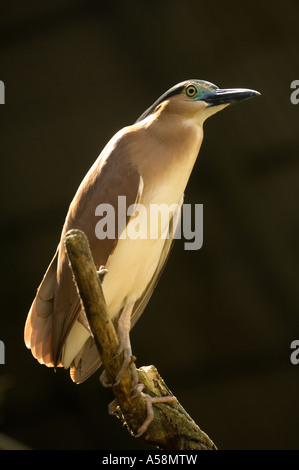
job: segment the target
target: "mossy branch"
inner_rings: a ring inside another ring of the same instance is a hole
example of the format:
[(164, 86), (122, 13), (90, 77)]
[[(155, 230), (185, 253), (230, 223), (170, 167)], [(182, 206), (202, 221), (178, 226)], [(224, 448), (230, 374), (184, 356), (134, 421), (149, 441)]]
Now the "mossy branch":
[[(109, 382), (114, 384), (118, 373), (123, 363), (122, 355), (117, 354), (119, 343), (114, 326), (108, 314), (107, 308), (103, 293), (99, 275), (94, 264), (87, 238), (83, 232), (78, 230), (70, 230), (65, 237), (65, 245), (76, 285), (97, 347)], [(153, 403), (154, 419), (143, 434), (139, 438), (146, 442), (165, 450), (215, 450), (216, 446), (210, 439), (195, 423), (178, 402), (176, 399), (171, 403)], [(135, 364), (131, 364), (125, 371), (119, 383), (112, 387), (113, 392), (119, 408), (117, 414), (126, 425), (130, 433), (135, 436), (147, 417), (147, 405), (143, 394), (139, 392), (132, 394)], [(153, 397), (173, 396), (153, 365), (137, 369), (140, 383), (144, 385), (143, 392)]]

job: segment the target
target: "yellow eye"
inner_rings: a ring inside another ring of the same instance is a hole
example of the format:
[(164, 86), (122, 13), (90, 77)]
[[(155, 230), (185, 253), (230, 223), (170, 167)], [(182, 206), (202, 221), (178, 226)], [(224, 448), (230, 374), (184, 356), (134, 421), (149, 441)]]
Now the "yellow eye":
[(189, 85), (188, 87), (187, 85), (186, 91), (186, 95), (191, 98), (195, 96), (197, 92), (197, 90), (195, 86), (193, 85)]

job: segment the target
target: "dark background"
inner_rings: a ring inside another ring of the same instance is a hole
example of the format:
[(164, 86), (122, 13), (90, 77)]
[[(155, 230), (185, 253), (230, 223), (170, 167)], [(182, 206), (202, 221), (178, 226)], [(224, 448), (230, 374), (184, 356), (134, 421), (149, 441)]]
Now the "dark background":
[[(253, 88), (261, 92), (261, 96), (227, 109), (207, 121), (202, 149), (187, 188), (185, 202), (204, 204), (204, 245), (200, 251), (183, 251), (183, 239), (176, 242), (166, 269), (146, 311), (132, 332), (132, 343), (138, 366), (154, 364), (170, 388), (193, 418), (221, 449), (298, 449), (299, 367), (290, 362), (290, 343), (299, 337), (299, 262), (298, 246), (299, 224), (299, 107), (290, 102), (291, 82), (299, 78), (298, 61), (298, 1), (222, 2), (190, 1), (120, 1), (108, 2), (61, 0), (57, 1), (8, 2), (0, 8), (0, 78), (6, 85), (6, 105), (0, 106), (1, 194), (1, 298), (0, 339), (5, 343), (6, 365), (0, 365), (0, 432), (26, 446), (36, 449), (137, 449), (145, 447), (129, 435), (115, 418), (108, 415), (107, 406), (112, 399), (111, 391), (101, 388), (97, 374), (81, 385), (73, 385), (67, 371), (49, 369), (39, 365), (24, 346), (23, 329), (29, 307), (58, 242), (67, 208), (81, 180), (104, 146), (117, 130), (132, 123), (160, 95), (177, 82), (190, 78), (206, 79), (224, 88), (237, 87)], [(0, 444), (6, 448), (17, 444)]]

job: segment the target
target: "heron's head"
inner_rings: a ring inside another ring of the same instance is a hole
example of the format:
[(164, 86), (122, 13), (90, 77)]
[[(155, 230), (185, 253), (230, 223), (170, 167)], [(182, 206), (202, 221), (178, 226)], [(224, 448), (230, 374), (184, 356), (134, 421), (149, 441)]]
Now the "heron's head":
[(195, 80), (187, 80), (176, 85), (171, 88), (166, 92), (149, 108), (141, 115), (137, 122), (141, 121), (151, 115), (165, 113), (175, 115), (183, 119), (195, 121), (198, 125), (202, 125), (205, 120), (210, 116), (216, 113), (231, 104), (238, 101), (244, 100), (259, 94), (260, 93), (254, 90), (240, 88), (226, 89), (220, 89), (215, 85), (207, 81), (194, 79)]

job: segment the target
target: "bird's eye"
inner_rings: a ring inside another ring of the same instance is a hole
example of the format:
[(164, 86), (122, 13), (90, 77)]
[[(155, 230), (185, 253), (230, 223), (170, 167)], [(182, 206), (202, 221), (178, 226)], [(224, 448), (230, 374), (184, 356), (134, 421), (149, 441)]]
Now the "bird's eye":
[(197, 92), (197, 90), (195, 86), (193, 85), (189, 85), (186, 89), (186, 95), (189, 97), (194, 97)]

